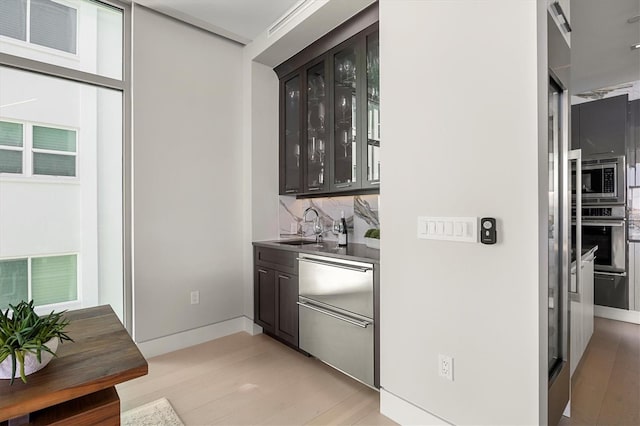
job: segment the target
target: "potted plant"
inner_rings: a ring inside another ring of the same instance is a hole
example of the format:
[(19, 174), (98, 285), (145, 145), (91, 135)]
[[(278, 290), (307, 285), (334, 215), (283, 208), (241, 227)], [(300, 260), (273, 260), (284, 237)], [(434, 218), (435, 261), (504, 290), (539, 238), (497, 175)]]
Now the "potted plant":
[(60, 341), (73, 341), (64, 331), (70, 322), (63, 317), (64, 311), (56, 313), (52, 312), (48, 315), (40, 317), (34, 312), (34, 301), (26, 302), (22, 301), (17, 306), (9, 305), (9, 309), (4, 312), (0, 311), (0, 379), (11, 379), (12, 385), (19, 368), (19, 374), (23, 382), (26, 383), (26, 376), (44, 368), (54, 356)]
[(366, 231), (364, 236), (365, 238), (365, 244), (366, 246), (371, 248), (378, 249), (380, 248), (379, 242), (380, 238), (380, 230), (375, 228), (371, 228)]

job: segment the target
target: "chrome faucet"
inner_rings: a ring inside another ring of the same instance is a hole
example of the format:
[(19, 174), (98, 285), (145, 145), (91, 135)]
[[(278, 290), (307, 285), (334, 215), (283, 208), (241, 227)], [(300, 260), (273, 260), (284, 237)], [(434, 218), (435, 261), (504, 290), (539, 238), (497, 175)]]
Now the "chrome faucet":
[(312, 207), (308, 207), (304, 212), (303, 217), (303, 222), (310, 222), (307, 218), (307, 213), (311, 212), (315, 213), (315, 217), (313, 220), (313, 228), (316, 242), (316, 246), (320, 246), (320, 242), (322, 237), (323, 229), (322, 225), (320, 221), (320, 216), (316, 209)]

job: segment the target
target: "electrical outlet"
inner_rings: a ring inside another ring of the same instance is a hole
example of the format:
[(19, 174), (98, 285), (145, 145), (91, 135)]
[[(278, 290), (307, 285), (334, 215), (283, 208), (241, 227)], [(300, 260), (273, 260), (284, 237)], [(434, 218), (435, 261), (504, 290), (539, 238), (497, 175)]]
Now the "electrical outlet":
[(439, 354), (438, 357), (438, 370), (439, 376), (443, 377), (453, 382), (453, 358), (447, 355)]
[(191, 304), (199, 304), (199, 291), (192, 291), (190, 295), (191, 297)]

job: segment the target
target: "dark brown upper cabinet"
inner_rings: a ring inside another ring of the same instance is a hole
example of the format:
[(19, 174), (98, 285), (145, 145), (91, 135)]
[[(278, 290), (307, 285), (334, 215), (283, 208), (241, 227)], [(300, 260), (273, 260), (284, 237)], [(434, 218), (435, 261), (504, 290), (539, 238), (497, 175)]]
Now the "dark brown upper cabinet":
[(378, 192), (380, 180), (380, 129), (378, 17), (377, 3), (339, 27), (284, 63), (275, 68), (280, 80), (280, 195), (310, 196), (347, 192), (351, 193)]
[(582, 158), (605, 155), (618, 156), (625, 155), (625, 149), (627, 133), (628, 99), (628, 95), (622, 95), (609, 98), (572, 105), (571, 116), (571, 145), (572, 149), (582, 149)]
[(294, 74), (280, 82), (280, 154), (279, 158), (280, 178), (280, 194), (293, 194), (300, 193), (303, 189), (303, 184), (301, 172), (302, 168), (301, 145), (301, 137), (302, 133), (301, 122), (302, 107), (301, 103), (302, 91), (302, 78), (300, 74)]

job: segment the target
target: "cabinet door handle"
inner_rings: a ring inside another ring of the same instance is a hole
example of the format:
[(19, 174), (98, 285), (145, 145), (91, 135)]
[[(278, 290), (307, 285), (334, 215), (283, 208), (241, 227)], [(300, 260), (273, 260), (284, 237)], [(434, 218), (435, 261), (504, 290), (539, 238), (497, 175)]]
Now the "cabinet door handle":
[(371, 185), (380, 185), (380, 181), (372, 181), (368, 183)]
[(267, 271), (263, 269), (258, 269), (259, 274), (260, 273), (267, 274)]
[(289, 280), (290, 278), (290, 277), (282, 275), (278, 275), (278, 276), (280, 279), (284, 279)]
[(317, 187), (311, 187), (313, 188), (308, 188), (308, 191), (317, 191), (323, 188)]
[(345, 183), (347, 184), (338, 184), (334, 186), (337, 188), (344, 188), (349, 187), (353, 184), (349, 183)]
[(285, 193), (294, 193), (298, 191), (295, 189), (291, 189), (293, 190), (285, 190)]

